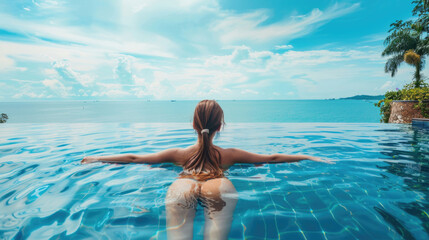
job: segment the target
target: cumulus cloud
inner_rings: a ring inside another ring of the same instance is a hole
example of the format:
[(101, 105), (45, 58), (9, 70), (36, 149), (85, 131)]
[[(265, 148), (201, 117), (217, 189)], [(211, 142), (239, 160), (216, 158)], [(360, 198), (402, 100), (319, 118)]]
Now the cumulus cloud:
[(116, 67), (114, 68), (114, 72), (115, 76), (119, 83), (120, 82), (129, 85), (134, 83), (133, 74), (132, 76), (130, 62), (128, 58), (124, 57), (120, 57), (116, 60), (118, 61)]
[[(1, 95), (12, 97), (83, 97), (104, 98), (192, 99), (199, 98), (237, 99), (255, 96), (259, 98), (318, 98), (338, 96), (337, 86), (342, 85), (342, 92), (347, 95), (366, 90), (381, 91), (389, 76), (383, 73), (384, 59), (380, 57), (380, 48), (361, 46), (331, 49), (321, 47), (317, 50), (302, 50), (289, 44), (291, 40), (310, 34), (329, 22), (356, 11), (360, 8), (360, 4), (334, 4), (323, 9), (313, 9), (301, 15), (291, 15), (279, 20), (274, 19), (273, 13), (262, 8), (240, 12), (225, 9), (215, 0), (176, 0), (160, 1), (153, 0), (141, 1), (137, 0), (107, 1), (101, 6), (94, 1), (88, 0), (83, 9), (81, 3), (50, 0), (34, 0), (27, 6), (31, 11), (23, 10), (17, 13), (0, 9), (0, 28), (20, 36), (19, 41), (0, 40), (0, 70), (3, 74)], [(401, 69), (396, 79), (409, 79), (408, 72)], [(19, 84), (28, 84), (23, 94)], [(10, 79), (19, 79), (36, 82), (17, 82)]]
[(87, 87), (91, 85), (94, 81), (94, 80), (90, 75), (86, 74), (79, 73), (73, 70), (66, 62), (61, 61), (57, 61), (52, 64), (53, 68), (60, 77), (66, 82), (73, 85), (78, 84), (84, 87)]
[(67, 89), (59, 80), (55, 79), (44, 79), (42, 83), (43, 85), (49, 88), (56, 93), (62, 97), (66, 97), (70, 95), (69, 91), (72, 89), (70, 88)]
[(46, 94), (46, 92), (38, 92), (34, 87), (27, 83), (28, 84), (24, 84), (18, 88), (16, 92), (11, 96), (11, 98), (16, 99), (34, 99), (49, 98), (53, 96)]

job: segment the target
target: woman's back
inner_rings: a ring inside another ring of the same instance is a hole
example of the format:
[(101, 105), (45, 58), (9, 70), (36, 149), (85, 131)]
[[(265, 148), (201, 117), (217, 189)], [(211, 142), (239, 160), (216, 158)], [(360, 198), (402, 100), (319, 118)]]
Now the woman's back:
[[(175, 164), (182, 167), (186, 164), (187, 160), (188, 162), (192, 156), (195, 152), (198, 147), (197, 145), (193, 145), (183, 149), (178, 149), (176, 157), (177, 157)], [(220, 161), (220, 165), (223, 171), (227, 170), (233, 163), (231, 153), (231, 149), (226, 149), (213, 145), (214, 148), (218, 151), (221, 156)]]
[(268, 155), (251, 153), (243, 150), (232, 148), (223, 148), (216, 146), (212, 143), (214, 137), (224, 124), (223, 119), (223, 111), (217, 102), (213, 100), (204, 100), (197, 104), (194, 115), (193, 127), (197, 134), (198, 139), (196, 144), (183, 149), (167, 149), (160, 152), (143, 155), (127, 154), (115, 156), (91, 157), (85, 157), (81, 163), (89, 163), (98, 161), (107, 162), (134, 163), (159, 163), (170, 162), (182, 167), (183, 171), (175, 182), (170, 186), (166, 197), (167, 225), (168, 237), (172, 239), (192, 239), (193, 223), (197, 205), (203, 206), (205, 215), (205, 228), (204, 232), (205, 238), (216, 239), (227, 239), (238, 195), (231, 181), (224, 176), (224, 172), (232, 165), (236, 163), (266, 163), (295, 162), (306, 159), (323, 162), (328, 162), (315, 157), (300, 155), (272, 154)]

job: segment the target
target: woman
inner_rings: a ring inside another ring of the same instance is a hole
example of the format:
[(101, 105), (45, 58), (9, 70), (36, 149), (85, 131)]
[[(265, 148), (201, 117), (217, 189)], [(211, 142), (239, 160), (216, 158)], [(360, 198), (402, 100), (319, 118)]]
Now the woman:
[(316, 157), (301, 155), (274, 154), (270, 155), (256, 154), (233, 148), (225, 149), (215, 146), (212, 142), (215, 135), (224, 126), (224, 118), (223, 111), (217, 102), (213, 100), (203, 100), (197, 104), (194, 114), (193, 127), (198, 135), (197, 143), (184, 149), (177, 148), (169, 149), (156, 153), (144, 155), (127, 154), (114, 156), (91, 156), (83, 158), (82, 163), (102, 162), (119, 163), (160, 163), (169, 162), (183, 167), (183, 171), (180, 176), (169, 188), (166, 198), (167, 224), (167, 234), (169, 239), (192, 239), (194, 217), (198, 203), (204, 207), (205, 219), (204, 237), (208, 239), (227, 239), (231, 224), (233, 214), (238, 196), (233, 184), (224, 175), (224, 171), (236, 163), (271, 163), (296, 162), (304, 160), (332, 163)]

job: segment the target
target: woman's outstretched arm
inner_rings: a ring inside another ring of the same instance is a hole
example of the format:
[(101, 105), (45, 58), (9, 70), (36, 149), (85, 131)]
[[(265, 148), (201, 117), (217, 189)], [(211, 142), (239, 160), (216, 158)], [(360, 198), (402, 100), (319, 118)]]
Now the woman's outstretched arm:
[(268, 155), (262, 154), (258, 154), (249, 152), (239, 149), (231, 148), (233, 149), (229, 149), (233, 163), (269, 163), (298, 162), (302, 160), (308, 160), (326, 163), (332, 164), (336, 163), (331, 161), (322, 159), (317, 157), (305, 155), (296, 155), (276, 154)]
[(144, 155), (129, 154), (125, 154), (109, 156), (90, 156), (84, 157), (81, 163), (83, 164), (96, 162), (117, 163), (151, 163), (176, 162), (178, 151), (179, 153), (180, 149), (174, 148), (172, 149), (168, 149), (157, 153), (153, 153)]

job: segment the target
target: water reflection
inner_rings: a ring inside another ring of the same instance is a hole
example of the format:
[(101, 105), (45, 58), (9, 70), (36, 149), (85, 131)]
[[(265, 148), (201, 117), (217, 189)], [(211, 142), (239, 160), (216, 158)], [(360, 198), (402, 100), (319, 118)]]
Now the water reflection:
[(181, 178), (172, 183), (168, 190), (166, 197), (167, 229), (167, 233), (168, 239), (192, 239), (193, 235), (193, 225), (198, 203), (203, 207), (205, 219), (204, 230), (204, 239), (227, 239), (231, 226), (232, 218), (238, 197), (237, 191), (231, 181), (226, 178), (217, 178), (204, 181), (198, 181), (187, 178)]
[[(390, 173), (402, 177), (405, 189), (416, 193), (421, 197), (413, 202), (401, 202), (397, 203), (398, 207), (421, 221), (421, 225), (425, 232), (429, 234), (429, 216), (426, 211), (429, 207), (427, 199), (429, 200), (427, 183), (429, 182), (429, 133), (428, 129), (418, 127), (414, 127), (406, 125), (398, 129), (399, 130), (396, 134), (386, 135), (389, 137), (379, 143), (382, 148), (382, 154), (399, 161), (386, 162), (386, 165), (377, 167), (385, 170)], [(389, 222), (400, 235), (406, 239), (413, 239), (408, 231), (403, 231), (404, 227), (400, 223), (392, 214), (388, 216)], [(381, 215), (386, 219), (386, 213)], [(381, 209), (376, 209), (379, 213)]]

